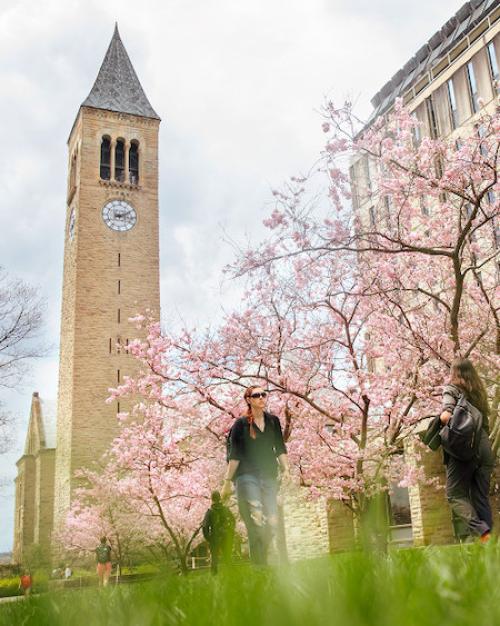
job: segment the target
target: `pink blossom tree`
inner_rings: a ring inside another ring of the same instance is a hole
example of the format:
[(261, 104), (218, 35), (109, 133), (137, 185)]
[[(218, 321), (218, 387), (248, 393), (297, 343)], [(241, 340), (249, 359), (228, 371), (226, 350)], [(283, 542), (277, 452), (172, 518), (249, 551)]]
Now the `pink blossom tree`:
[[(371, 318), (368, 343), (375, 341), (387, 369), (402, 349), (411, 349), (435, 374), (433, 384), (441, 383), (454, 355), (469, 356), (479, 363), (490, 390), (495, 417), (499, 400), (498, 369), (500, 349), (500, 321), (498, 308), (500, 224), (499, 207), (498, 157), (500, 144), (500, 114), (484, 112), (475, 125), (463, 131), (462, 136), (445, 139), (420, 138), (420, 123), (398, 101), (391, 115), (375, 120), (368, 128), (356, 118), (349, 103), (338, 109), (328, 102), (323, 129), (329, 137), (317, 172), (327, 179), (330, 200), (326, 203), (312, 202), (305, 189), (311, 178), (293, 179), (284, 191), (275, 191), (276, 207), (267, 223), (273, 234), (262, 246), (244, 252), (231, 269), (236, 274), (267, 272), (269, 268), (290, 265), (308, 270), (329, 263), (336, 266), (347, 253), (362, 280), (353, 282), (349, 296), (373, 299), (379, 312)], [(350, 186), (345, 162), (355, 158), (354, 186)], [(496, 419), (491, 436), (498, 450), (500, 424)]]
[(143, 402), (134, 408), (133, 417), (122, 415), (123, 425), (120, 433), (105, 456), (105, 468), (100, 472), (84, 472), (87, 485), (80, 489), (60, 540), (68, 548), (91, 550), (95, 548), (96, 538), (106, 534), (120, 557), (133, 548), (152, 551), (159, 550), (166, 558), (173, 554), (182, 572), (187, 572), (187, 558), (191, 550), (201, 538), (199, 533), (204, 514), (209, 505), (211, 489), (220, 482), (221, 464), (215, 468), (210, 451), (210, 433), (193, 425), (187, 427), (181, 424), (172, 411), (166, 412), (164, 407), (155, 401), (149, 405)]
[[(292, 464), (302, 485), (314, 496), (340, 499), (358, 515), (363, 515), (371, 498), (395, 480), (404, 485), (418, 478), (415, 468), (405, 463), (401, 450), (422, 419), (439, 409), (439, 391), (454, 355), (469, 356), (479, 363), (497, 406), (500, 333), (498, 306), (498, 241), (499, 185), (497, 180), (500, 119), (498, 113), (483, 116), (478, 129), (473, 128), (458, 141), (418, 139), (418, 123), (398, 102), (392, 114), (364, 129), (348, 105), (339, 110), (328, 104), (324, 127), (329, 139), (314, 176), (293, 179), (284, 190), (275, 192), (276, 208), (266, 221), (271, 233), (262, 244), (243, 251), (228, 270), (234, 276), (247, 277), (247, 290), (239, 310), (226, 315), (218, 328), (204, 331), (163, 332), (158, 324), (139, 316), (138, 323), (148, 324), (148, 339), (132, 342), (128, 350), (143, 363), (142, 374), (114, 391), (112, 397), (140, 398), (134, 414), (142, 419), (127, 427), (113, 448), (117, 466), (134, 477), (128, 494), (161, 522), (179, 553), (189, 539), (173, 541), (180, 531), (171, 505), (181, 503), (181, 527), (196, 530), (184, 506), (189, 501), (194, 508), (208, 491), (208, 482), (201, 491), (202, 475), (217, 483), (224, 468), (224, 439), (232, 420), (243, 413), (242, 390), (249, 384), (265, 385), (271, 392), (270, 409), (283, 418)], [(346, 161), (354, 156), (369, 159), (376, 173), (370, 187), (353, 191), (372, 198), (373, 212), (352, 201)], [(498, 446), (499, 424), (494, 419), (492, 436)], [(170, 483), (161, 468), (176, 478)], [(177, 441), (172, 450), (163, 444)]]

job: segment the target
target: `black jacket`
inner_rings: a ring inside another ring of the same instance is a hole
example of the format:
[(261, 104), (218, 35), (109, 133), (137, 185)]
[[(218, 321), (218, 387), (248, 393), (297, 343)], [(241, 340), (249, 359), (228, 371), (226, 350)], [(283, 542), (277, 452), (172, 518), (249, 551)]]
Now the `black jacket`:
[(246, 417), (242, 417), (235, 421), (231, 429), (230, 438), (230, 447), (229, 460), (236, 460), (240, 461), (235, 477), (245, 474), (266, 478), (275, 478), (277, 474), (277, 458), (282, 454), (286, 454), (286, 448), (283, 438), (281, 425), (277, 416), (264, 412), (264, 430), (260, 431), (258, 427), (254, 424), (255, 438), (251, 438), (249, 421)]

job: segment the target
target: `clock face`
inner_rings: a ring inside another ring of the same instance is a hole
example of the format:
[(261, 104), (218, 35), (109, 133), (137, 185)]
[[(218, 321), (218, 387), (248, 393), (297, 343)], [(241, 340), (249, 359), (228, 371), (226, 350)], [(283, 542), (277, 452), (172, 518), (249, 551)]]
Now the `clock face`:
[(133, 228), (137, 221), (137, 213), (133, 207), (123, 200), (114, 200), (107, 203), (102, 210), (102, 216), (104, 221), (109, 228), (116, 231), (127, 231)]
[(70, 240), (73, 240), (75, 232), (76, 219), (76, 215), (75, 208), (72, 208), (70, 215), (68, 228), (68, 232)]

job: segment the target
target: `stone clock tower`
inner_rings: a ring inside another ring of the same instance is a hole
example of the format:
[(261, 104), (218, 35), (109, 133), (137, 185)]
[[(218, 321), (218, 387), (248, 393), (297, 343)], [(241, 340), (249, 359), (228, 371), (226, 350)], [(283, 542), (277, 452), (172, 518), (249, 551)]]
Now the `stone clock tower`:
[(158, 168), (158, 134), (160, 119), (151, 106), (142, 88), (116, 28), (92, 90), (80, 108), (69, 137), (69, 167), (65, 233), (65, 239), (55, 473), (54, 508), (54, 529), (59, 528), (70, 505), (77, 482), (74, 476), (75, 470), (90, 466), (100, 458), (117, 432), (116, 413), (127, 408), (116, 403), (105, 404), (109, 388), (116, 386), (127, 376), (134, 373), (134, 361), (125, 351), (128, 341), (137, 336), (138, 330), (127, 319), (147, 309), (159, 316)]

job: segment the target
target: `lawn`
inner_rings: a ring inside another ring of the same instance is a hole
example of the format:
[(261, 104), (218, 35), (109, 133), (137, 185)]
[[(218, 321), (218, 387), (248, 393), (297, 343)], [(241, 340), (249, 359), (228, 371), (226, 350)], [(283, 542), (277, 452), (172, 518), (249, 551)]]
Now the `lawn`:
[(289, 567), (257, 570), (248, 565), (234, 566), (214, 577), (206, 572), (185, 577), (171, 576), (146, 583), (100, 589), (96, 588), (45, 594), (23, 601), (0, 606), (0, 625), (5, 626), (155, 626), (166, 625), (311, 626), (329, 624), (352, 626), (376, 625), (381, 626), (500, 626), (500, 545), (492, 542), (489, 546), (471, 545), (459, 547), (416, 549), (396, 551), (384, 556), (359, 552), (295, 564)]

